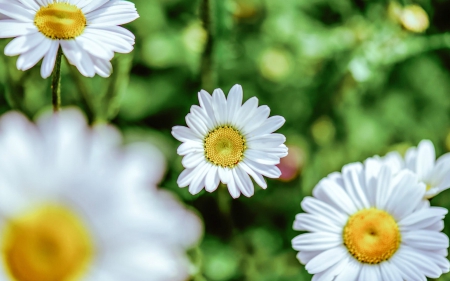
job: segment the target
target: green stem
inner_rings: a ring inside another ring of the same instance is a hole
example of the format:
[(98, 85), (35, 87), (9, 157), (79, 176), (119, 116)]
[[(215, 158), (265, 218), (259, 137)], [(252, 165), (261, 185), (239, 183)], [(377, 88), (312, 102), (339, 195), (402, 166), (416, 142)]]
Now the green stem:
[(212, 21), (211, 12), (211, 7), (210, 0), (201, 0), (200, 5), (200, 17), (203, 23), (204, 28), (207, 33), (207, 40), (201, 61), (201, 80), (202, 88), (208, 91), (213, 90), (216, 85), (216, 79), (214, 71), (214, 63), (213, 56), (214, 42)]
[(61, 99), (60, 93), (61, 71), (61, 67), (62, 49), (60, 48), (59, 47), (56, 59), (55, 66), (52, 77), (52, 85), (51, 83), (52, 97), (53, 111), (57, 113), (60, 109)]

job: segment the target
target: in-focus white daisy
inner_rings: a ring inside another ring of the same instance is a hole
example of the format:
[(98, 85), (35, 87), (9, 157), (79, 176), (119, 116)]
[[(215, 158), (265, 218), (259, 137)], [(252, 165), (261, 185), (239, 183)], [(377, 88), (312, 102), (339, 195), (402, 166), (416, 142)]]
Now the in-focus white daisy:
[(428, 140), (422, 140), (417, 147), (413, 147), (408, 149), (405, 155), (405, 159), (397, 152), (390, 152), (385, 156), (378, 159), (394, 168), (395, 171), (399, 171), (406, 168), (413, 172), (418, 176), (419, 180), (426, 184), (427, 190), (425, 194), (425, 198), (430, 198), (449, 188), (450, 188), (450, 152), (443, 155), (436, 160), (435, 150), (432, 142)]
[(444, 215), (448, 212), (445, 208), (435, 207), (419, 208), (425, 192), (425, 185), (419, 182), (412, 172), (404, 170), (392, 176), (391, 168), (384, 166), (375, 171), (369, 167), (360, 163), (353, 163), (343, 167), (342, 173), (333, 173), (321, 180), (313, 190), (313, 197), (305, 197), (300, 205), (305, 212), (297, 215), (294, 224), (294, 229), (309, 232), (295, 237), (292, 241), (293, 248), (299, 251), (297, 257), (309, 273), (314, 275), (313, 280), (354, 281), (385, 281), (426, 280), (425, 276), (436, 279), (442, 274), (448, 272), (450, 264), (446, 257), (450, 239), (442, 232)]
[(0, 0), (0, 13), (6, 15), (9, 19), (0, 19), (0, 38), (6, 38), (17, 37), (5, 47), (5, 54), (11, 56), (20, 55), (17, 61), (17, 69), (22, 70), (28, 70), (43, 58), (41, 69), (41, 75), (44, 79), (50, 76), (54, 67), (58, 50), (60, 45), (69, 62), (77, 67), (81, 74), (88, 77), (93, 77), (96, 73), (103, 77), (108, 77), (112, 69), (110, 61), (114, 57), (114, 52), (123, 53), (132, 52), (135, 38), (131, 32), (119, 26), (132, 21), (139, 17), (136, 11), (134, 4), (128, 1), (116, 0)]
[(220, 181), (228, 186), (228, 190), (233, 198), (239, 197), (241, 193), (248, 197), (254, 195), (254, 187), (249, 175), (253, 178), (258, 185), (265, 189), (267, 185), (263, 177), (278, 178), (281, 174), (280, 170), (275, 165), (279, 163), (281, 158), (287, 155), (289, 149), (284, 145), (285, 139), (284, 135), (273, 132), (280, 128), (286, 120), (280, 116), (273, 116), (269, 118), (270, 110), (268, 106), (258, 106), (258, 98), (252, 97), (242, 105), (243, 92), (241, 85), (235, 85), (230, 91), (227, 100), (221, 89), (216, 89), (212, 95), (203, 90), (198, 93), (200, 106), (192, 105), (190, 113), (185, 117), (188, 127), (180, 126), (173, 127), (172, 134), (175, 138), (182, 142), (178, 149), (178, 154), (183, 156), (182, 164), (186, 168), (180, 175), (178, 179), (178, 186), (183, 187), (189, 186), (190, 193), (197, 194), (205, 187), (206, 191), (211, 192), (216, 190)]
[(68, 280), (110, 281), (184, 280), (188, 279), (189, 265), (185, 250), (195, 244), (201, 234), (201, 225), (199, 219), (166, 193), (157, 190), (154, 185), (161, 179), (164, 165), (164, 158), (156, 148), (142, 144), (137, 144), (119, 150), (120, 136), (112, 127), (99, 127), (93, 130), (86, 125), (86, 121), (79, 111), (68, 110), (52, 116), (43, 116), (35, 126), (19, 113), (9, 113), (0, 118), (0, 243), (1, 247), (0, 268), (0, 279), (5, 281)]

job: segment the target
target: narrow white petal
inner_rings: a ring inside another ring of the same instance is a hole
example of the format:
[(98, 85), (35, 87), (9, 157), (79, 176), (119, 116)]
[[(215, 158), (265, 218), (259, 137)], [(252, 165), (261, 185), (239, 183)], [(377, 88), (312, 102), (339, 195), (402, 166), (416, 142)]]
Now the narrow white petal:
[(187, 141), (183, 143), (178, 147), (177, 152), (180, 155), (185, 155), (189, 153), (200, 153), (204, 151), (204, 149), (201, 143), (193, 141)]
[(375, 201), (376, 205), (375, 206), (379, 209), (384, 209), (386, 204), (388, 201), (391, 195), (390, 193), (392, 189), (388, 188), (391, 186), (391, 179), (392, 175), (391, 170), (387, 167), (389, 166), (382, 166), (378, 175), (376, 179), (374, 179), (376, 185), (371, 188), (375, 188), (376, 192), (375, 197)]
[(212, 100), (212, 105), (217, 123), (222, 125), (226, 123), (227, 121), (227, 102), (224, 94), (222, 90), (221, 89), (217, 89), (213, 91)]
[(416, 231), (407, 232), (402, 234), (402, 243), (408, 246), (421, 249), (428, 250), (438, 250), (444, 248), (448, 248), (449, 244), (449, 238), (443, 233), (434, 231), (424, 230), (414, 230)]
[(200, 192), (203, 188), (205, 184), (205, 177), (208, 171), (209, 171), (209, 167), (208, 163), (203, 162), (198, 166), (196, 175), (195, 176), (189, 186), (189, 192), (193, 195), (194, 195)]
[(41, 67), (41, 75), (44, 79), (50, 76), (54, 68), (57, 54), (60, 44), (59, 46), (59, 41), (55, 40), (53, 40), (49, 49), (47, 53), (44, 57)]
[(256, 136), (251, 138), (247, 138), (247, 146), (250, 148), (256, 149), (274, 147), (278, 147), (283, 144), (286, 140), (286, 138), (284, 135), (276, 133), (272, 133), (274, 134), (269, 134)]
[(403, 281), (402, 277), (399, 271), (396, 267), (392, 265), (390, 261), (386, 261), (379, 264), (380, 268), (381, 278), (381, 280), (386, 281)]
[(435, 161), (435, 150), (433, 145), (431, 141), (427, 140), (422, 140), (419, 144), (417, 149), (416, 168), (415, 170), (420, 180), (421, 179), (425, 179), (431, 171), (433, 169)]
[(19, 22), (15, 20), (0, 20), (0, 38), (7, 38), (20, 36), (34, 33), (38, 32), (37, 28), (36, 27), (33, 23), (29, 23)]
[(27, 52), (22, 54), (18, 59), (16, 64), (18, 69), (24, 71), (29, 69), (35, 65), (36, 65), (39, 60), (44, 57), (44, 56), (49, 50), (52, 44), (52, 40), (48, 39), (44, 39), (42, 43)]
[(208, 131), (206, 127), (202, 122), (198, 121), (198, 118), (197, 118), (191, 114), (193, 113), (188, 113), (185, 118), (186, 123), (189, 127), (196, 135), (197, 136), (202, 139), (207, 135)]
[(432, 278), (439, 278), (442, 273), (441, 269), (432, 261), (430, 259), (427, 255), (423, 255), (419, 253), (413, 248), (407, 246), (403, 246), (403, 249), (404, 253), (402, 256), (403, 259), (411, 263), (412, 264), (421, 272), (426, 276)]
[(333, 223), (332, 219), (330, 218), (319, 215), (315, 215), (306, 213), (301, 213), (296, 215), (293, 227), (294, 230), (302, 231), (315, 232), (329, 232), (337, 234), (342, 234), (342, 228)]
[(266, 121), (270, 114), (270, 109), (267, 105), (263, 105), (259, 107), (258, 107), (253, 115), (247, 120), (243, 126), (242, 130), (245, 135), (250, 138), (255, 136), (257, 135), (253, 133), (254, 130), (258, 128)]
[(266, 165), (258, 163), (249, 159), (244, 159), (244, 161), (243, 161), (248, 167), (252, 169), (256, 172), (270, 178), (276, 178), (280, 177), (281, 173), (281, 172), (278, 167), (271, 165)]
[(188, 169), (193, 168), (200, 164), (201, 163), (206, 161), (205, 158), (204, 154), (201, 152), (199, 153), (190, 153), (184, 156), (182, 160), (182, 165), (186, 168)]
[(345, 225), (348, 219), (346, 215), (342, 213), (325, 203), (315, 198), (307, 196), (302, 200), (301, 205), (303, 210), (308, 213), (326, 217), (330, 217), (334, 218), (334, 222), (337, 226), (341, 227)]
[(267, 188), (267, 184), (261, 174), (256, 172), (252, 169), (245, 163), (243, 162), (241, 162), (237, 165), (241, 168), (253, 178), (258, 185), (264, 189)]
[(248, 133), (255, 136), (273, 133), (275, 131), (279, 129), (285, 122), (285, 118), (281, 116), (272, 116), (264, 121), (259, 127), (255, 128), (254, 129), (253, 131), (249, 132)]
[(342, 246), (338, 246), (325, 251), (315, 257), (309, 262), (306, 264), (305, 269), (311, 274), (319, 273), (328, 269), (332, 266), (337, 263), (343, 258), (348, 255), (348, 251)]
[(30, 50), (34, 48), (47, 38), (40, 32), (36, 32), (30, 34), (18, 37), (14, 39), (6, 46), (4, 51), (5, 55), (10, 56), (15, 56), (29, 51)]
[(239, 197), (240, 197), (240, 192), (237, 186), (236, 185), (235, 179), (234, 179), (233, 175), (230, 174), (233, 173), (229, 170), (225, 171), (231, 175), (228, 176), (228, 180), (227, 184), (228, 190), (231, 196), (235, 199)]
[(243, 194), (247, 197), (249, 197), (253, 196), (254, 192), (254, 187), (252, 182), (249, 176), (244, 170), (239, 167), (241, 166), (236, 166), (232, 171), (235, 179), (236, 185), (239, 190)]
[(182, 142), (189, 141), (196, 141), (201, 143), (201, 138), (193, 132), (190, 128), (183, 126), (174, 126), (172, 129), (172, 135), (178, 140)]
[(313, 190), (313, 195), (320, 200), (325, 202), (330, 205), (334, 207), (335, 209), (340, 210), (348, 215), (350, 215), (354, 213), (358, 210), (351, 199), (345, 191), (343, 187), (343, 182), (339, 185), (339, 180), (335, 178), (334, 179), (329, 176), (320, 181)]
[(198, 97), (200, 105), (206, 112), (211, 120), (213, 125), (216, 126), (218, 125), (216, 121), (214, 111), (212, 105), (212, 98), (210, 94), (209, 96), (209, 93), (203, 90), (202, 90), (198, 93)]
[(292, 245), (295, 250), (302, 251), (314, 251), (325, 250), (342, 245), (342, 238), (338, 235), (327, 233), (306, 233), (296, 236), (292, 241)]
[(227, 100), (227, 122), (233, 124), (236, 122), (234, 121), (240, 121), (236, 119), (238, 111), (242, 104), (243, 95), (243, 91), (241, 85), (235, 84), (231, 89), (228, 95)]
[(78, 44), (75, 40), (61, 40), (60, 43), (64, 54), (67, 58), (69, 62), (73, 65), (77, 67), (81, 74), (87, 77), (93, 77), (95, 74), (93, 63), (90, 57)]
[(400, 221), (398, 223), (399, 227), (404, 230), (409, 230), (422, 229), (427, 227), (431, 225), (444, 218), (445, 214), (447, 214), (448, 210), (444, 208), (436, 207), (432, 207), (428, 208), (423, 208), (416, 211), (405, 217)]
[(365, 193), (365, 183), (361, 176), (363, 173), (363, 165), (360, 163), (351, 163), (353, 164), (348, 164), (343, 167), (342, 172), (342, 177), (344, 181), (344, 186), (346, 190), (348, 195), (352, 198), (353, 203), (355, 204), (358, 209), (370, 208), (371, 207)]
[(244, 126), (253, 115), (258, 107), (258, 100), (256, 97), (252, 97), (244, 103), (240, 109), (238, 110), (236, 118), (239, 122), (236, 122), (235, 124), (239, 130), (242, 130)]
[(280, 161), (279, 157), (277, 157), (271, 154), (261, 151), (252, 149), (248, 149), (244, 152), (244, 156), (246, 159), (250, 159), (255, 162), (266, 165), (276, 165), (280, 163)]
[(0, 13), (5, 15), (20, 22), (33, 23), (34, 21), (35, 12), (29, 8), (26, 7), (21, 4), (16, 2), (14, 3), (9, 2), (8, 4), (2, 3), (0, 1)]
[(215, 191), (218, 187), (220, 180), (218, 172), (218, 167), (214, 165), (211, 165), (205, 179), (205, 189), (206, 191), (211, 192)]

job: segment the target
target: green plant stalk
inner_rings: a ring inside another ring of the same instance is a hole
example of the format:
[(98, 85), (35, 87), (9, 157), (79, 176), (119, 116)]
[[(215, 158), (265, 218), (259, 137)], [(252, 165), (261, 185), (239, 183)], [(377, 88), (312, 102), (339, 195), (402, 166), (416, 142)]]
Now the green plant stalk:
[(52, 97), (53, 111), (57, 113), (60, 109), (61, 99), (60, 93), (61, 71), (61, 69), (62, 49), (60, 47), (57, 54), (54, 71), (53, 71), (51, 88), (52, 92)]

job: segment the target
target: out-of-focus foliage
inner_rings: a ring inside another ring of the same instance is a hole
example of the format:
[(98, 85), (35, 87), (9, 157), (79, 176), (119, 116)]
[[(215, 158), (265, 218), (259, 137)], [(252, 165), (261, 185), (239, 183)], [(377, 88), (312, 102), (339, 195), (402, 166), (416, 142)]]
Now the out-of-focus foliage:
[[(127, 141), (143, 140), (156, 143), (169, 160), (169, 168), (162, 186), (177, 193), (186, 203), (196, 208), (204, 219), (206, 234), (200, 247), (192, 251), (194, 280), (224, 281), (229, 280), (310, 280), (310, 276), (296, 259), (290, 241), (297, 233), (291, 229), (295, 214), (301, 211), (299, 204), (321, 178), (352, 161), (360, 161), (375, 154), (382, 155), (391, 150), (403, 151), (423, 139), (433, 140), (438, 156), (450, 150), (450, 41), (448, 13), (450, 2), (441, 0), (423, 0), (398, 2), (357, 0), (322, 0), (310, 1), (288, 0), (211, 0), (212, 35), (207, 34), (199, 17), (199, 0), (133, 0), (141, 17), (126, 27), (136, 34), (136, 46), (132, 54), (117, 55), (113, 61), (114, 73), (110, 79), (83, 77), (65, 62), (62, 71), (62, 104), (81, 106), (93, 122), (112, 121), (122, 129)], [(197, 93), (202, 87), (201, 70), (202, 53), (208, 38), (214, 40), (212, 84), (227, 91), (237, 82), (243, 86), (245, 99), (256, 95), (262, 104), (270, 105), (272, 115), (283, 115), (287, 122), (280, 132), (286, 135), (291, 154), (281, 165), (286, 174), (283, 181), (270, 180), (266, 191), (259, 189), (252, 198), (231, 199), (224, 187), (210, 195), (204, 191), (195, 196), (177, 187), (176, 180), (182, 169), (180, 157), (175, 154), (179, 143), (170, 136), (171, 126), (185, 124), (184, 118), (192, 104), (198, 104)], [(27, 72), (18, 71), (14, 65), (17, 58), (0, 56), (0, 112), (15, 108), (31, 116), (51, 104), (50, 79), (41, 80), (38, 66)], [(431, 202), (450, 209), (449, 193), (445, 192)], [(445, 233), (450, 235), (450, 217), (446, 218)], [(2, 50), (9, 40), (0, 40)], [(438, 280), (450, 280), (449, 274)]]

